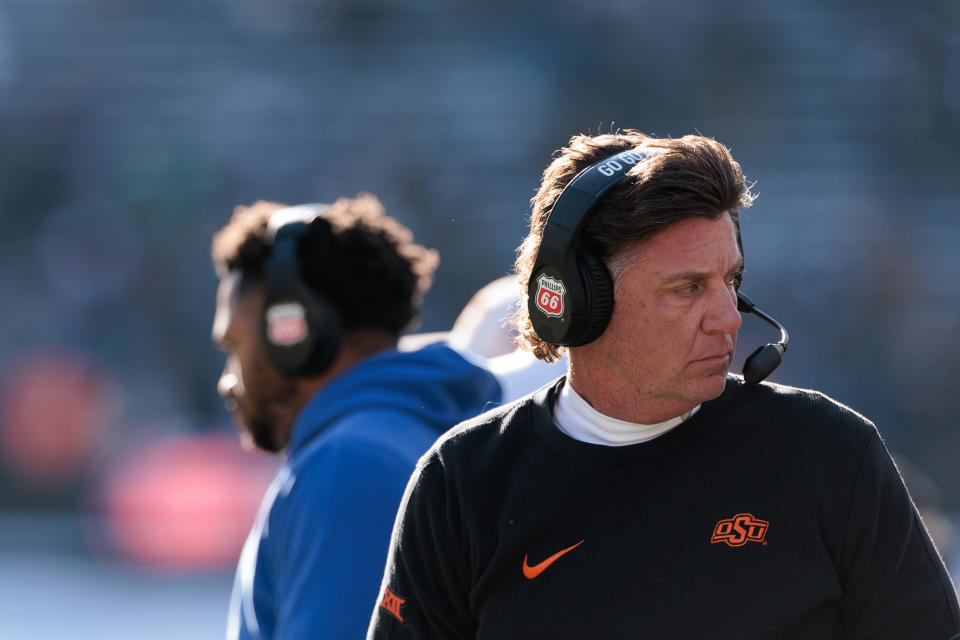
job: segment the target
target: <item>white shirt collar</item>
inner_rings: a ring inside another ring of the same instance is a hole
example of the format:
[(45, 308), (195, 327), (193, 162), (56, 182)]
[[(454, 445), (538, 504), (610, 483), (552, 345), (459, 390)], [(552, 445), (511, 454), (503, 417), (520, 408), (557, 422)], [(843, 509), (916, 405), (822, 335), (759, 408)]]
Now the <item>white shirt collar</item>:
[(573, 389), (569, 383), (564, 385), (555, 403), (553, 415), (555, 424), (565, 434), (582, 442), (610, 446), (625, 446), (649, 441), (671, 430), (693, 415), (702, 405), (698, 405), (683, 415), (655, 424), (641, 424), (628, 422), (607, 416), (597, 411)]

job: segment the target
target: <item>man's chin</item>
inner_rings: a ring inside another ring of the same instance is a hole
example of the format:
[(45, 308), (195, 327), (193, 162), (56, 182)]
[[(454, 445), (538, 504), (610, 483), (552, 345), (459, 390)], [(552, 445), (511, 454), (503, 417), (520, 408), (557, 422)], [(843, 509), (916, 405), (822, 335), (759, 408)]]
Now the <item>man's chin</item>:
[(248, 452), (253, 452), (259, 450), (251, 434), (244, 430), (238, 431), (239, 442), (242, 449)]
[(271, 453), (279, 451), (272, 439), (269, 428), (262, 424), (257, 424), (251, 425), (245, 420), (234, 417), (234, 421), (238, 435), (239, 443), (242, 449), (249, 452), (264, 451)]
[(727, 373), (730, 367), (724, 367), (700, 378), (695, 385), (694, 395), (698, 398), (700, 403), (710, 401), (721, 395), (725, 387)]

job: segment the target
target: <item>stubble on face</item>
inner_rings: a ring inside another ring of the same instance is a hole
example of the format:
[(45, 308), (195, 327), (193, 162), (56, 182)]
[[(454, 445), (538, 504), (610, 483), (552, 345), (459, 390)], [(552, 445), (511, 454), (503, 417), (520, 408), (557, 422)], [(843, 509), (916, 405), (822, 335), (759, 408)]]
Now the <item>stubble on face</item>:
[(281, 433), (289, 433), (289, 429), (282, 428), (288, 408), (292, 403), (296, 393), (294, 381), (276, 370), (263, 354), (262, 358), (248, 366), (249, 371), (244, 372), (245, 381), (243, 393), (237, 399), (237, 410), (234, 414), (234, 419), (245, 439), (249, 439), (256, 448), (269, 452), (279, 452), (285, 447), (289, 438), (281, 437)]
[(217, 298), (217, 309), (212, 334), (213, 341), (227, 352), (227, 364), (218, 384), (218, 389), (240, 433), (241, 442), (245, 448), (257, 448), (270, 452), (278, 452), (287, 445), (290, 431), (290, 408), (296, 395), (295, 381), (278, 370), (268, 358), (260, 331), (262, 292), (256, 288), (244, 289), (239, 274), (232, 273), (222, 279)]
[(730, 365), (740, 320), (730, 277), (743, 268), (733, 224), (728, 214), (715, 219), (693, 218), (676, 223), (634, 249), (617, 281), (616, 303), (608, 328), (595, 343), (571, 350), (572, 380), (575, 389), (601, 412), (630, 422), (653, 423), (675, 417), (722, 393)]

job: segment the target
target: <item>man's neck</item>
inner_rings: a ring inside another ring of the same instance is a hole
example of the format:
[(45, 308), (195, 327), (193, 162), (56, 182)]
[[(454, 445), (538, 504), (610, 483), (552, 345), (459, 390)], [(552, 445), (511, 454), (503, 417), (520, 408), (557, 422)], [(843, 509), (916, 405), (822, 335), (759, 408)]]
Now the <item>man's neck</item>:
[(568, 383), (590, 406), (603, 415), (627, 422), (641, 424), (656, 424), (678, 417), (692, 410), (698, 403), (679, 397), (667, 397), (645, 392), (630, 384), (627, 377), (606, 364), (600, 367), (590, 366), (594, 363), (578, 361), (576, 354), (571, 353)]
[(607, 446), (627, 446), (650, 441), (670, 431), (688, 419), (697, 409), (666, 421), (654, 424), (640, 424), (619, 420), (600, 413), (582, 398), (571, 385), (564, 385), (555, 402), (553, 415), (556, 426), (565, 434), (582, 442)]
[[(353, 367), (359, 362), (380, 352), (396, 348), (398, 342), (396, 337), (381, 330), (349, 330), (345, 335), (341, 346), (329, 367), (318, 375), (295, 378), (295, 397), (291, 403), (293, 413), (290, 422), (291, 426), (296, 417), (313, 396), (321, 389)], [(286, 437), (289, 441), (289, 432)]]
[(361, 361), (380, 352), (397, 348), (397, 337), (381, 330), (371, 329), (354, 329), (346, 332), (341, 346), (329, 367), (319, 375), (315, 376), (299, 378), (297, 382), (300, 409), (320, 389)]

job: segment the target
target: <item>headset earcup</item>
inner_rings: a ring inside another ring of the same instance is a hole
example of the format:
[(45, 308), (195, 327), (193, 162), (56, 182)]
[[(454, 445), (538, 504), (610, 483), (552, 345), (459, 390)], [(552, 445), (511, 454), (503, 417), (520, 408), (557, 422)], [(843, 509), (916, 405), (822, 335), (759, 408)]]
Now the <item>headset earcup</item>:
[(597, 339), (603, 332), (608, 324), (613, 310), (614, 300), (613, 283), (609, 271), (603, 261), (590, 252), (585, 250), (578, 252), (577, 261), (580, 271), (581, 278), (584, 284), (586, 301), (588, 306), (585, 321), (585, 325), (575, 344), (568, 346), (579, 346), (587, 344)]
[[(339, 314), (324, 298), (293, 283), (288, 283), (286, 288), (271, 295), (267, 302), (263, 319), (264, 344), (271, 361), (285, 374), (297, 376), (310, 376), (320, 374), (329, 366), (339, 349), (342, 341), (342, 328)], [(270, 315), (279, 311), (283, 312), (279, 319)]]
[(301, 300), (307, 310), (308, 322), (313, 342), (310, 354), (306, 361), (301, 365), (296, 373), (302, 376), (318, 375), (329, 367), (340, 348), (342, 341), (342, 325), (338, 311), (323, 297), (310, 291), (302, 293)]
[[(333, 237), (332, 226), (312, 206), (305, 205), (277, 211), (274, 216), (292, 213), (297, 215), (284, 219), (274, 228), (272, 235), (272, 249), (265, 268), (264, 283), (263, 339), (269, 358), (282, 371), (293, 376), (312, 376), (323, 372), (330, 364), (340, 348), (343, 330), (339, 312), (325, 297), (307, 284), (301, 274), (300, 240), (310, 228), (315, 240), (330, 242)], [(324, 252), (328, 247), (313, 247), (312, 250)], [(274, 220), (272, 216), (268, 228), (268, 236)]]

